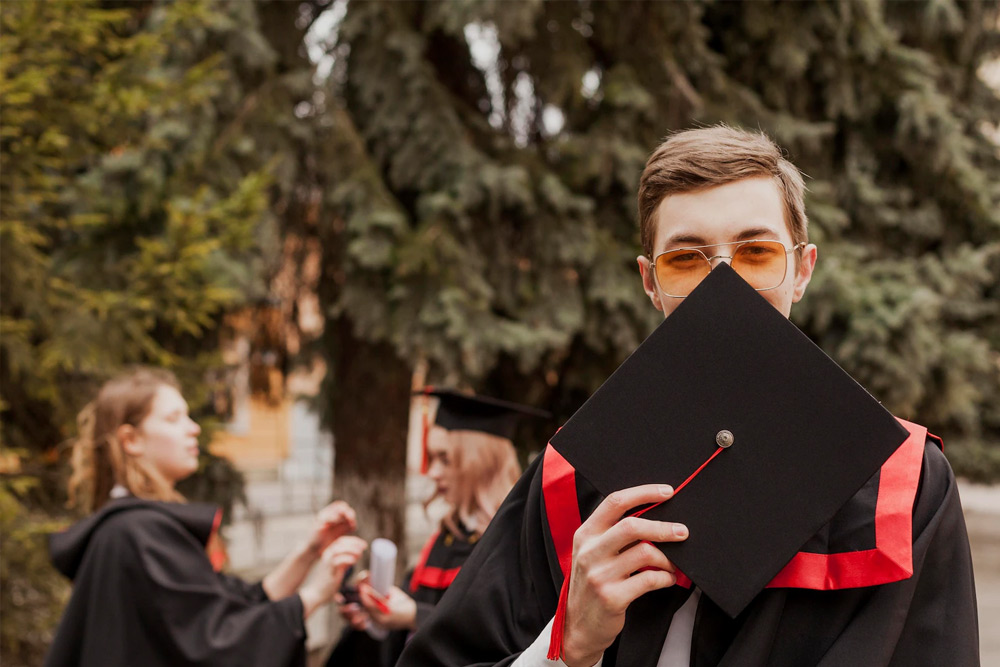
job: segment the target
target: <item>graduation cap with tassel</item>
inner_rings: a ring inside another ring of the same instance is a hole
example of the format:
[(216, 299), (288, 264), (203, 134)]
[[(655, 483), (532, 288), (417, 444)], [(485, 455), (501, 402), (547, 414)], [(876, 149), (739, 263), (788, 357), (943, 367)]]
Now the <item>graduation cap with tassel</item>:
[(428, 467), (428, 435), (431, 427), (430, 416), (429, 399), (433, 397), (439, 400), (437, 412), (433, 424), (450, 431), (471, 431), (480, 432), (512, 440), (517, 426), (520, 420), (527, 417), (542, 418), (551, 418), (551, 414), (543, 410), (516, 403), (479, 395), (462, 393), (453, 389), (428, 386), (422, 390), (416, 391), (414, 395), (423, 396), (422, 429), (421, 445), (422, 449), (421, 473), (426, 474)]

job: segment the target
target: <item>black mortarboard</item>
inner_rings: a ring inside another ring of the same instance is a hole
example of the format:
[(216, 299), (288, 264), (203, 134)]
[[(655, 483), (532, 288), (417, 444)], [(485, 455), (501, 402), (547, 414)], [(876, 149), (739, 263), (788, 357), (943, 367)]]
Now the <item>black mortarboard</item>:
[[(667, 483), (677, 488), (676, 496), (644, 513), (644, 518), (682, 522), (691, 529), (685, 542), (659, 544), (667, 556), (724, 611), (736, 617), (796, 553), (877, 470), (907, 437), (907, 431), (877, 401), (727, 265), (723, 262), (689, 295), (552, 438), (551, 444), (603, 494), (646, 483)], [(683, 489), (679, 486), (718, 452)]]
[[(428, 387), (414, 394), (437, 397), (439, 402), (434, 424), (448, 430), (463, 430), (483, 432), (512, 440), (519, 420), (526, 416), (546, 418), (551, 417), (550, 413), (532, 407), (488, 397), (461, 393), (454, 390)], [(427, 449), (427, 432), (430, 425), (425, 411), (423, 442), (424, 453), (422, 471), (426, 473)]]

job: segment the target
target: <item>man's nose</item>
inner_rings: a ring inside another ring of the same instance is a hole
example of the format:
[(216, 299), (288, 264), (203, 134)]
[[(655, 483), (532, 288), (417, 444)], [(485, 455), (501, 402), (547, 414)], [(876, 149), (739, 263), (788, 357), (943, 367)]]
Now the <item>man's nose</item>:
[(732, 263), (732, 256), (722, 255), (717, 255), (708, 258), (709, 263), (713, 269), (717, 266), (717, 262), (714, 260), (725, 260), (731, 267)]

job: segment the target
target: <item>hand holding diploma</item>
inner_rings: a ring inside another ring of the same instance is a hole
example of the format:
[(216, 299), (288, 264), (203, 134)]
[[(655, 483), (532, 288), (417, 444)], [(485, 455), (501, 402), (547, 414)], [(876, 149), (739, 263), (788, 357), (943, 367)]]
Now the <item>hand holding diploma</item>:
[(390, 630), (409, 629), (415, 629), (417, 608), (414, 599), (398, 587), (392, 586), (387, 595), (381, 595), (365, 579), (360, 582), (358, 587), (360, 602), (368, 616), (377, 624)]

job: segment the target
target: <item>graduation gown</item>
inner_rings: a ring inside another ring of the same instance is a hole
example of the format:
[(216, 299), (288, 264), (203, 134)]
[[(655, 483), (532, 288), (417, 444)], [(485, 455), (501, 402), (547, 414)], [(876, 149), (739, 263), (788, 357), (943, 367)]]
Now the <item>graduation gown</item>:
[[(735, 619), (730, 618), (705, 595), (701, 595), (692, 632), (691, 667), (892, 665), (902, 667), (941, 665), (960, 667), (979, 665), (978, 623), (970, 549), (955, 479), (938, 443), (924, 428), (903, 422), (911, 434), (903, 446)], [(478, 547), (440, 603), (436, 614), (414, 635), (399, 662), (399, 667), (487, 665), (509, 665), (536, 638), (555, 613), (575, 530), (603, 500), (599, 493), (550, 447), (527, 470), (492, 521)], [(628, 608), (624, 629), (604, 655), (604, 667), (655, 667), (673, 615), (690, 596), (690, 581), (685, 583), (643, 595)]]
[[(402, 587), (416, 602), (416, 625), (418, 629), (422, 626), (455, 578), (471, 553), (480, 536), (460, 525), (458, 533), (454, 533), (443, 527), (429, 538), (422, 550), (415, 568), (407, 574)], [(327, 662), (327, 667), (391, 667), (395, 665), (403, 650), (411, 632), (404, 630), (390, 632), (385, 640), (374, 639), (365, 632), (346, 628)]]
[(100, 511), (63, 532), (50, 536), (50, 551), (55, 567), (74, 582), (73, 592), (47, 656), (45, 666), (113, 667), (142, 665), (148, 667), (251, 665), (283, 667), (305, 665), (305, 632), (301, 600), (297, 594), (271, 602), (260, 584), (253, 585), (231, 576), (215, 572), (204, 548), (222, 516), (213, 506), (149, 501), (128, 497), (108, 502)]

